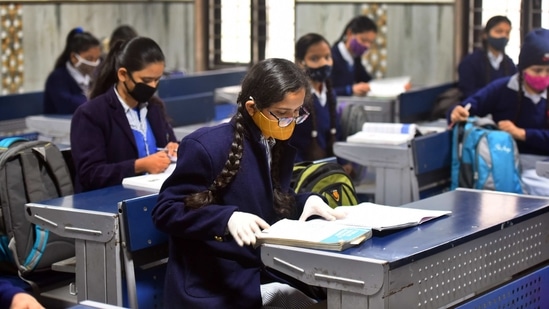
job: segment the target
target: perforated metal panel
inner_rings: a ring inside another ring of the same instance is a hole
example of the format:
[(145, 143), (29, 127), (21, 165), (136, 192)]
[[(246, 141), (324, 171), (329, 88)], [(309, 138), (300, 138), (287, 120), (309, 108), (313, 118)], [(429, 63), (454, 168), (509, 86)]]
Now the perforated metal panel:
[(549, 225), (545, 223), (549, 218), (547, 213), (536, 218), (511, 226), (506, 227), (502, 226), (502, 230), (493, 233), (466, 243), (432, 256), (391, 271), (388, 282), (390, 289), (384, 293), (389, 296), (389, 308), (428, 308), (439, 308), (459, 303), (476, 295), (490, 289), (507, 280), (518, 273), (541, 263), (549, 258), (548, 239)]

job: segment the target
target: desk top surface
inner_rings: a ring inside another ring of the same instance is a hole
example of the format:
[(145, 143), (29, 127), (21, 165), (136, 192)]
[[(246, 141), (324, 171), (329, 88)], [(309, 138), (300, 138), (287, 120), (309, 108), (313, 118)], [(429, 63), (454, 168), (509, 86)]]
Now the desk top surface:
[(50, 206), (55, 206), (77, 211), (92, 211), (108, 213), (118, 213), (118, 203), (124, 200), (155, 194), (150, 191), (144, 190), (125, 188), (121, 185), (118, 185), (97, 190), (81, 193), (35, 203), (30, 203), (26, 205), (39, 207)]
[(500, 193), (488, 191), (464, 190), (459, 189), (404, 205), (405, 207), (438, 210), (448, 210), (453, 211), (451, 215), (432, 220), (417, 226), (394, 231), (374, 233), (373, 237), (359, 246), (347, 249), (342, 254), (387, 261), (395, 267), (447, 249), (531, 218), (549, 211), (549, 198)]

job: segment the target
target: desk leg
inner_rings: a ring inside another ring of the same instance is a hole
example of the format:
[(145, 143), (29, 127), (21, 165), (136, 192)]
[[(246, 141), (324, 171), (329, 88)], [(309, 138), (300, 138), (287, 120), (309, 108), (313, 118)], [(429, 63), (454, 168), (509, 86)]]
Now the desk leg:
[(328, 289), (327, 294), (327, 309), (373, 309), (376, 307), (370, 305), (367, 295), (358, 294), (339, 290)]
[(118, 237), (114, 237), (107, 243), (76, 239), (76, 270), (76, 283), (78, 291), (77, 301), (90, 300), (113, 305), (122, 306), (122, 293), (121, 274), (120, 251)]
[(412, 183), (411, 175), (413, 171), (407, 168), (392, 168), (376, 167), (376, 177), (375, 184), (376, 188), (375, 195), (375, 203), (393, 206), (400, 206), (407, 203), (412, 202)]

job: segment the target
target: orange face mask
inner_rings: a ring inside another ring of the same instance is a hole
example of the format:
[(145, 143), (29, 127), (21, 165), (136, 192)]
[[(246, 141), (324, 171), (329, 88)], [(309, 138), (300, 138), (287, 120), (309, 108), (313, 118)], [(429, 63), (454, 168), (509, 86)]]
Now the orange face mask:
[(295, 120), (286, 127), (280, 127), (278, 124), (278, 120), (272, 120), (266, 117), (261, 111), (256, 111), (252, 117), (254, 122), (260, 129), (263, 135), (267, 138), (271, 137), (278, 140), (288, 140), (291, 136), (295, 127)]

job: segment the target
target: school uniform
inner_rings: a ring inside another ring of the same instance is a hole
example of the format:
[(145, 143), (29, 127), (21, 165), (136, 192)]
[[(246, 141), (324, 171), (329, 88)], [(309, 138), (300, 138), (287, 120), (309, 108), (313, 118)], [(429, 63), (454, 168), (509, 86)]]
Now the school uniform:
[(74, 112), (79, 106), (87, 101), (86, 90), (89, 84), (89, 79), (86, 85), (83, 77), (79, 84), (68, 69), (69, 63), (54, 70), (47, 78), (45, 86), (43, 104), (45, 114), (73, 114)]
[[(316, 129), (318, 133), (317, 137), (312, 137), (313, 123), (314, 119), (311, 114), (303, 123), (296, 125), (294, 131), (290, 140), (292, 145), (297, 149), (297, 154), (294, 162), (299, 162), (313, 159), (309, 157), (308, 152), (311, 148), (311, 144), (315, 138), (319, 147), (326, 152), (327, 152), (331, 134), (331, 119), (327, 98), (326, 87), (324, 84), (322, 94), (314, 93), (312, 96), (313, 106), (316, 118)], [(336, 114), (336, 132), (340, 131), (339, 117)]]
[(463, 58), (458, 67), (459, 80), (458, 81), (458, 87), (462, 93), (462, 98), (468, 97), (491, 82), (499, 78), (510, 76), (516, 73), (517, 69), (512, 59), (505, 54), (501, 54), (499, 59), (493, 57), (493, 55), (482, 49), (478, 49)]
[[(239, 170), (227, 187), (219, 190), (217, 202), (197, 209), (186, 208), (183, 199), (186, 195), (207, 190), (224, 167), (233, 140), (235, 125), (234, 121), (211, 127), (201, 128), (184, 138), (180, 144), (176, 169), (164, 183), (160, 192), (157, 204), (151, 213), (156, 227), (170, 235), (170, 251), (164, 292), (166, 308), (260, 308), (263, 304), (259, 285), (274, 281), (288, 283), (282, 275), (264, 267), (260, 257), (260, 249), (249, 246), (240, 247), (232, 238), (227, 229), (227, 224), (233, 212), (238, 211), (256, 214), (271, 225), (279, 219), (273, 208), (273, 192), (266, 146), (261, 140), (261, 132), (248, 115), (244, 115), (247, 131), (243, 145), (243, 151)], [(283, 191), (290, 190), (290, 182), (296, 150), (292, 147), (286, 147), (279, 158), (280, 185)], [(304, 203), (309, 194), (296, 195), (296, 208), (293, 219), (297, 219), (302, 212)]]
[[(539, 94), (530, 94), (525, 92), (519, 107), (518, 93), (519, 87), (518, 73), (510, 77), (501, 78), (491, 83), (463, 101), (461, 105), (471, 104), (469, 114), (481, 117), (491, 114), (495, 123), (504, 120), (511, 120), (517, 127), (525, 129), (526, 137), (525, 141), (516, 141), (520, 156), (522, 171), (521, 177), (528, 193), (535, 195), (549, 196), (549, 179), (537, 176), (535, 172), (535, 161), (546, 159), (549, 154), (549, 130), (547, 117), (547, 90)], [(447, 115), (450, 121), (451, 109)]]
[(352, 88), (353, 84), (360, 82), (368, 82), (373, 79), (370, 74), (369, 74), (362, 63), (362, 57), (353, 57), (345, 47), (343, 42), (340, 42), (332, 46), (331, 53), (332, 51), (333, 66), (331, 76), (332, 84), (337, 96), (353, 96)]
[(0, 308), (10, 308), (14, 296), (19, 293), (23, 293), (25, 291), (24, 290), (20, 288), (13, 285), (10, 281), (2, 279), (0, 279)]
[[(76, 172), (75, 179), (75, 192), (81, 192), (121, 184), (124, 177), (136, 176), (134, 164), (139, 157), (138, 147), (123, 106), (118, 98), (113, 86), (109, 91), (81, 105), (73, 115), (71, 123), (71, 150)], [(157, 147), (165, 147), (168, 142), (176, 140), (173, 130), (167, 121), (160, 105), (148, 103), (146, 117), (149, 127), (153, 134)], [(157, 150), (153, 149), (151, 153)]]

